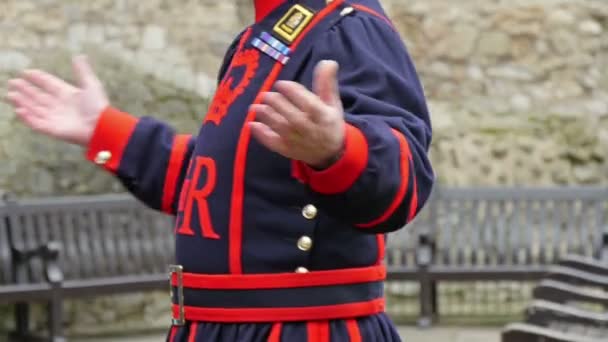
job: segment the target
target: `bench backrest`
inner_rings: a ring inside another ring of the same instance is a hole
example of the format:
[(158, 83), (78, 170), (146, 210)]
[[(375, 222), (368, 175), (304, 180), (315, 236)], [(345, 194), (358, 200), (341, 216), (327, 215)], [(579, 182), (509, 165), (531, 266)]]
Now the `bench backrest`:
[(409, 227), (391, 235), (387, 254), (401, 253), (402, 257), (393, 259), (413, 266), (415, 251), (418, 245), (419, 235), (427, 233), (435, 242), (434, 264), (456, 266), (545, 265), (553, 263), (561, 256), (571, 253), (597, 257), (604, 237), (608, 232), (608, 188), (575, 188), (473, 188), (469, 189), (437, 188), (420, 216)]
[[(421, 235), (428, 234), (435, 243), (434, 264), (450, 266), (477, 266), (544, 265), (551, 264), (561, 256), (571, 253), (596, 257), (604, 235), (608, 230), (608, 189), (598, 188), (501, 189), (487, 188), (457, 189), (437, 188), (423, 211), (411, 225), (390, 236), (387, 248), (387, 264), (415, 268), (415, 257)], [(174, 249), (171, 218), (146, 208), (131, 196), (125, 195), (88, 196), (22, 200), (13, 205), (7, 204), (0, 206), (0, 217), (7, 215), (13, 234), (3, 239), (4, 220), (0, 220), (0, 281), (7, 278), (7, 268), (10, 252), (3, 244), (10, 239), (16, 247), (34, 247), (52, 240), (59, 242), (64, 246), (60, 261), (67, 279), (76, 279), (144, 273), (166, 273), (165, 266), (173, 261)], [(42, 265), (37, 261), (33, 261), (30, 274), (32, 281), (41, 281)]]
[[(64, 197), (18, 201), (14, 206), (8, 208), (12, 243), (18, 248), (31, 248), (50, 241), (59, 242), (62, 246), (60, 265), (65, 274), (65, 280), (76, 279), (98, 278), (144, 274), (155, 274), (166, 273), (166, 266), (172, 262), (174, 253), (171, 218), (148, 209), (129, 195), (104, 195), (98, 196)], [(37, 259), (28, 264), (30, 281), (42, 281), (42, 265)]]

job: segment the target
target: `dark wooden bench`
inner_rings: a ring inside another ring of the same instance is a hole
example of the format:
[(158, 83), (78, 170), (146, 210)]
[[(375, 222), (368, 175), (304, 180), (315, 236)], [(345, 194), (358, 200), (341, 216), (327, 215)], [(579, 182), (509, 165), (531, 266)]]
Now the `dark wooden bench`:
[[(11, 337), (16, 340), (25, 340), (27, 335), (28, 311), (27, 301), (37, 300), (48, 302), (49, 329), (55, 337), (53, 341), (63, 341), (60, 335), (54, 333), (59, 326), (58, 321), (55, 317), (60, 318), (61, 312), (56, 311), (59, 304), (54, 290), (62, 279), (60, 270), (57, 263), (60, 249), (56, 243), (49, 241), (35, 245), (24, 245), (14, 244), (15, 238), (15, 233), (10, 226), (10, 207), (7, 203), (5, 197), (0, 203), (0, 303), (8, 303), (15, 304), (15, 330)], [(32, 262), (42, 266), (34, 273), (26, 266)]]
[(550, 268), (545, 278), (535, 288), (533, 292), (534, 301), (526, 309), (525, 322), (507, 325), (503, 331), (502, 336), (502, 342), (537, 342), (541, 341), (556, 342), (591, 342), (608, 341), (608, 271), (607, 262), (573, 256), (564, 257), (557, 267)]
[(6, 285), (12, 282), (12, 263), (10, 247), (8, 239), (8, 234), (6, 224), (8, 218), (6, 215), (6, 211), (2, 202), (0, 200), (0, 284)]
[[(390, 235), (386, 261), (389, 271), (388, 293), (399, 291), (392, 288), (394, 283), (415, 282), (419, 283), (420, 325), (427, 325), (436, 320), (441, 311), (438, 295), (440, 282), (489, 281), (538, 281), (545, 275), (548, 267), (561, 257), (569, 253), (598, 256), (608, 249), (608, 235), (604, 230), (608, 225), (608, 190), (601, 188), (518, 189), (484, 188), (457, 189), (437, 188), (422, 214), (407, 228)], [(0, 302), (14, 302), (10, 294), (31, 286), (39, 288), (33, 298), (48, 301), (55, 297), (60, 304), (63, 298), (166, 288), (167, 265), (172, 263), (174, 252), (171, 218), (145, 208), (130, 195), (114, 195), (18, 200), (2, 205), (6, 219), (6, 230), (14, 232), (9, 240), (12, 250), (34, 250), (51, 242), (59, 243), (61, 251), (57, 262), (62, 273), (60, 284), (50, 285), (44, 263), (40, 257), (30, 257), (20, 267), (26, 271), (15, 288), (15, 281), (0, 283)], [(6, 273), (16, 262), (15, 258), (0, 249), (0, 272)], [(27, 305), (20, 302), (21, 316), (27, 316)], [(27, 326), (25, 319), (21, 326)]]
[(389, 284), (386, 291), (399, 296), (401, 282), (418, 282), (419, 286), (420, 326), (427, 326), (438, 319), (442, 310), (456, 312), (458, 308), (442, 306), (439, 293), (441, 283), (484, 282), (512, 282), (531, 283), (541, 280), (549, 268), (566, 255), (574, 254), (597, 258), (604, 254), (608, 255), (608, 188), (586, 187), (544, 188), (455, 188), (437, 187), (423, 211), (409, 227), (391, 235), (387, 247), (387, 262), (389, 269), (389, 279), (393, 280), (394, 287)]
[[(101, 196), (71, 197), (10, 201), (3, 204), (5, 239), (0, 240), (9, 243), (11, 251), (24, 251), (25, 253), (2, 254), (3, 267), (12, 268), (6, 282), (0, 283), (0, 303), (16, 303), (17, 336), (15, 340), (21, 341), (29, 338), (28, 302), (39, 300), (49, 302), (49, 335), (57, 341), (62, 341), (61, 303), (65, 298), (168, 289), (168, 265), (172, 263), (174, 254), (171, 218), (148, 209), (128, 195), (106, 195)], [(52, 262), (56, 258), (56, 268)], [(21, 255), (22, 261), (16, 260)]]

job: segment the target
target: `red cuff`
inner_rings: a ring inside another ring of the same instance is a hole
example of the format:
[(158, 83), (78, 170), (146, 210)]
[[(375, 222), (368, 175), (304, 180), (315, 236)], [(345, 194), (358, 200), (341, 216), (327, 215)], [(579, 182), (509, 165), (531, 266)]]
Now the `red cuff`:
[(314, 170), (309, 166), (304, 163), (299, 161), (294, 163), (294, 176), (310, 186), (312, 190), (324, 195), (330, 195), (342, 193), (348, 190), (356, 181), (366, 168), (368, 161), (368, 146), (367, 141), (364, 135), (359, 129), (354, 126), (346, 124), (345, 149), (341, 158), (329, 168), (321, 171)]
[(125, 149), (132, 134), (138, 122), (137, 118), (129, 114), (121, 112), (114, 108), (108, 107), (101, 114), (86, 152), (86, 158), (109, 171), (115, 173), (119, 166)]

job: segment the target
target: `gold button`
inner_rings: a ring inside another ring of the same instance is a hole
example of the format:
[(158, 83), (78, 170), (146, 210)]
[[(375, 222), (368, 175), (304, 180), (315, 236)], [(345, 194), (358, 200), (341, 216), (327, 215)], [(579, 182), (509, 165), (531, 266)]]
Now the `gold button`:
[(349, 6), (349, 7), (344, 8), (340, 13), (341, 16), (345, 16), (349, 15), (354, 12), (354, 8)]
[(294, 271), (297, 273), (304, 274), (302, 273), (307, 273), (309, 272), (307, 268), (303, 267), (299, 267)]
[(302, 236), (298, 241), (297, 245), (300, 250), (305, 251), (309, 251), (311, 248), (313, 244), (313, 240), (310, 237), (306, 236)]
[(98, 152), (95, 158), (95, 163), (101, 165), (105, 164), (111, 159), (112, 155), (110, 151), (101, 151), (99, 152)]
[(318, 212), (317, 208), (313, 205), (311, 204), (309, 204), (305, 206), (302, 211), (302, 215), (307, 219), (311, 220), (315, 218), (316, 217)]

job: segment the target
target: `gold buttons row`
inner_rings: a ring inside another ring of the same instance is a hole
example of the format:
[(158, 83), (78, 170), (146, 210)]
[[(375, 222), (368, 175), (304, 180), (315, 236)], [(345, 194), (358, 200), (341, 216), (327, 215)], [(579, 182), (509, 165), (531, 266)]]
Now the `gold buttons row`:
[[(313, 241), (311, 237), (304, 235), (298, 239), (297, 244), (298, 249), (302, 251), (306, 252), (311, 250), (313, 245)], [(304, 206), (302, 210), (302, 216), (308, 220), (312, 220), (316, 218), (318, 214), (318, 210), (313, 204), (309, 204)], [(307, 268), (303, 267), (298, 267), (294, 272), (301, 274), (309, 272)]]

